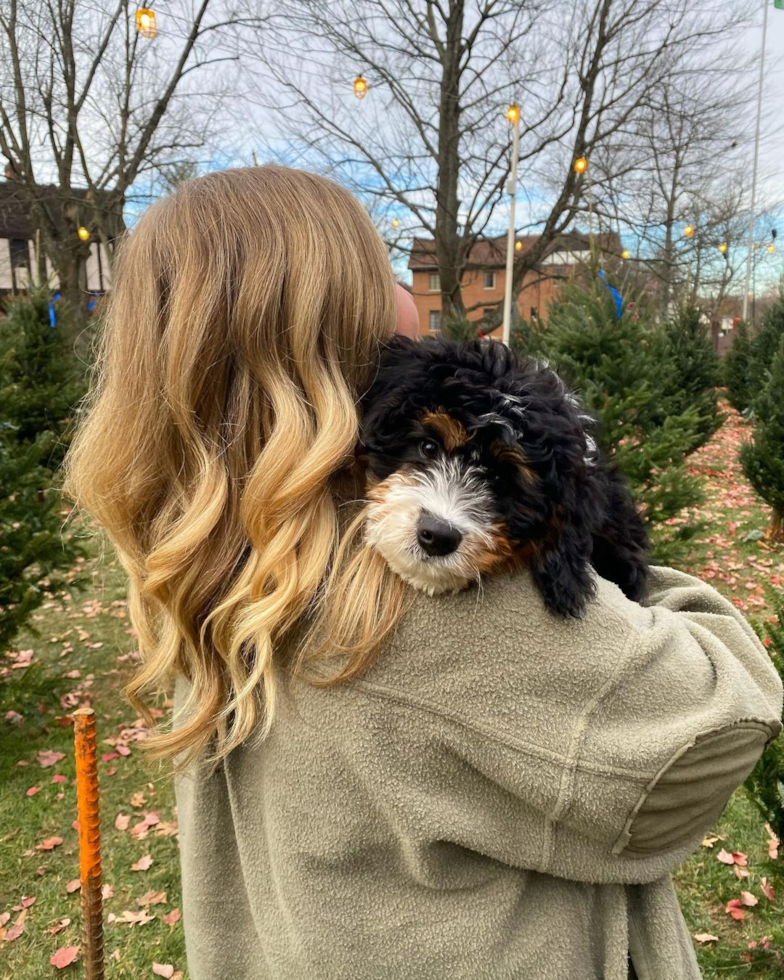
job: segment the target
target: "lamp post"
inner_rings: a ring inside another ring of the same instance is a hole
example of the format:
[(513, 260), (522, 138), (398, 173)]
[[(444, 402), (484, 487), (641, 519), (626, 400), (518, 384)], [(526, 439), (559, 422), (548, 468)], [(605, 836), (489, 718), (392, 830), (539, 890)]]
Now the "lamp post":
[(510, 197), (509, 222), (506, 251), (505, 289), (502, 334), (503, 343), (508, 346), (510, 342), (513, 266), (515, 246), (515, 216), (517, 173), (519, 150), (519, 134), (520, 108), (514, 104), (507, 108), (505, 116), (513, 129), (513, 140), (510, 176), (506, 186)]
[(755, 217), (756, 193), (759, 153), (765, 57), (766, 45), (768, 10), (768, 0), (763, 0), (763, 19), (760, 64), (760, 70), (758, 86), (757, 113), (754, 150), (749, 228), (749, 240), (742, 314), (743, 320), (747, 319), (750, 280), (752, 275), (752, 259)]

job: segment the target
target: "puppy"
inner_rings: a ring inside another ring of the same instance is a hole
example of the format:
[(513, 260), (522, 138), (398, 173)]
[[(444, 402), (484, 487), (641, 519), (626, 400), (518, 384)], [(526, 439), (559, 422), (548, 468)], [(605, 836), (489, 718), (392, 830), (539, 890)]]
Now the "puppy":
[(591, 434), (595, 424), (554, 372), (536, 361), (518, 358), (501, 343), (476, 341), (460, 344), (438, 339), (416, 342), (397, 336), (383, 351), (377, 375), (363, 398), (360, 455), (366, 466), (367, 500), (365, 539), (404, 581), (431, 594), (462, 589), (484, 576), (521, 566), (529, 567), (547, 608), (562, 617), (579, 616), (596, 590), (590, 566), (636, 601), (645, 593), (648, 541), (643, 522), (623, 477), (604, 459)]

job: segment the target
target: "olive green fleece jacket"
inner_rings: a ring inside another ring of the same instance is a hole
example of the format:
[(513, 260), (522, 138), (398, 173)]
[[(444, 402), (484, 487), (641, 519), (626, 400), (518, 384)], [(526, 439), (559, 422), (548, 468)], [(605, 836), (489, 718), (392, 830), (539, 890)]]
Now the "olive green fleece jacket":
[(212, 775), (187, 775), (178, 781), (187, 957), (192, 980), (528, 980), (626, 980), (629, 951), (640, 980), (682, 980), (700, 975), (669, 872), (695, 849), (781, 724), (781, 688), (768, 656), (740, 614), (713, 589), (685, 574), (658, 567), (646, 607), (628, 601), (615, 586), (600, 579), (597, 598), (580, 621), (560, 621), (546, 611), (528, 573), (490, 578), (481, 590), (431, 598), (420, 594), (376, 662), (361, 678), (329, 689), (287, 681), (270, 738), (235, 751)]

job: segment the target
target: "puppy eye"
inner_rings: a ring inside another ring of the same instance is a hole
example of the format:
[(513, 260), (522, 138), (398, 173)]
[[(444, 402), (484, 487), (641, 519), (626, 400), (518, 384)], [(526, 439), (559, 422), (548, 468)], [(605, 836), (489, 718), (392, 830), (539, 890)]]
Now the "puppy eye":
[(425, 439), (420, 444), (420, 454), (427, 459), (432, 459), (437, 455), (439, 446), (434, 441)]

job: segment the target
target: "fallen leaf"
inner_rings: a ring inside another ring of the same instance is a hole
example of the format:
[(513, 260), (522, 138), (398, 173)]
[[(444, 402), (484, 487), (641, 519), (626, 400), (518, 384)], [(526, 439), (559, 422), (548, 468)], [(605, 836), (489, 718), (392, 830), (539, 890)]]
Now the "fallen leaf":
[(179, 921), (181, 917), (181, 913), (179, 908), (175, 908), (169, 913), (163, 916), (162, 915), (162, 920), (165, 924), (170, 925), (174, 925)]
[(0, 928), (4, 927), (7, 923), (10, 920), (11, 916), (10, 912), (6, 912), (0, 913)]
[(167, 895), (165, 891), (149, 891), (137, 900), (137, 904), (141, 907), (146, 907), (152, 905), (161, 904), (165, 903), (167, 899)]
[(155, 919), (155, 915), (151, 915), (145, 910), (140, 911), (126, 910), (118, 916), (111, 912), (107, 918), (108, 923), (119, 922), (126, 923), (132, 926), (137, 925), (143, 925), (147, 924)]
[(36, 850), (43, 851), (50, 851), (63, 844), (63, 838), (55, 836), (46, 839), (36, 846)]
[(114, 891), (112, 886), (108, 884), (104, 884), (102, 887), (102, 899), (105, 901), (112, 898), (114, 894)]
[(754, 895), (748, 891), (743, 890), (741, 893), (741, 901), (743, 905), (752, 907), (758, 904), (758, 898)]
[(20, 937), (24, 931), (24, 926), (27, 915), (27, 910), (25, 909), (19, 913), (13, 925), (5, 932), (4, 939), (8, 942), (14, 941)]
[(762, 877), (761, 880), (760, 886), (763, 893), (770, 902), (774, 901), (775, 895), (774, 891), (770, 884), (767, 881), (766, 877)]
[(155, 975), (171, 980), (174, 973), (174, 968), (172, 965), (155, 963), (152, 964), (152, 970)]
[(716, 856), (717, 860), (722, 863), (729, 865), (734, 865), (734, 859), (733, 855), (722, 848)]
[(39, 752), (35, 760), (44, 768), (52, 766), (65, 758), (65, 753), (48, 750)]
[(146, 798), (142, 792), (137, 792), (132, 795), (130, 802), (131, 806), (137, 808), (144, 806), (146, 802)]
[(148, 854), (146, 854), (131, 866), (131, 870), (136, 871), (144, 871), (149, 869), (153, 862), (152, 857)]
[(42, 786), (33, 786), (28, 788), (26, 792), (26, 797), (31, 797), (35, 795), (42, 790)]
[(73, 963), (78, 957), (80, 950), (79, 946), (60, 947), (50, 958), (50, 964), (59, 969), (62, 969)]
[(68, 881), (66, 885), (66, 890), (69, 895), (81, 889), (81, 882), (79, 878)]
[(736, 864), (733, 868), (734, 873), (736, 878), (740, 880), (744, 879), (749, 877), (751, 875), (747, 869), (737, 865)]
[(115, 826), (118, 830), (125, 831), (128, 827), (131, 819), (130, 815), (123, 814), (121, 813), (116, 817), (115, 822)]
[(694, 939), (699, 943), (705, 944), (711, 942), (718, 942), (720, 937), (707, 933), (698, 933), (694, 935)]
[(46, 932), (51, 935), (55, 935), (66, 928), (71, 924), (71, 919), (66, 917), (61, 919), (56, 923), (46, 929)]
[(61, 784), (67, 782), (67, 777), (63, 775), (59, 774), (54, 774), (52, 778), (52, 782), (57, 784)]
[(21, 911), (30, 907), (35, 903), (36, 899), (35, 897), (23, 897), (20, 902), (20, 903), (12, 907), (14, 911)]
[(740, 899), (734, 899), (729, 901), (725, 907), (725, 912), (735, 919), (737, 920), (741, 920), (745, 918), (745, 914), (741, 906), (742, 906)]
[(740, 852), (733, 852), (732, 856), (734, 860), (735, 864), (744, 867), (747, 865), (748, 861), (747, 854)]
[(708, 848), (712, 848), (715, 843), (720, 840), (726, 839), (720, 835), (711, 834), (705, 837), (702, 842), (702, 846)]

